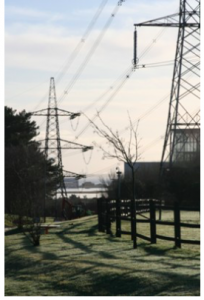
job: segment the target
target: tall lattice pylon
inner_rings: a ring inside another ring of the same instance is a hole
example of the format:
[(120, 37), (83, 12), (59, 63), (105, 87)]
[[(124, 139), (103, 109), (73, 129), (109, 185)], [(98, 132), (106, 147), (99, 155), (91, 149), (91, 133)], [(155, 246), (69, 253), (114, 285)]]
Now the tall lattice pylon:
[[(170, 27), (174, 27), (178, 28), (178, 34), (172, 82), (166, 131), (161, 160), (161, 171), (164, 166), (170, 168), (174, 165), (180, 163), (184, 163), (188, 161), (192, 161), (199, 157), (200, 151), (200, 65), (200, 0), (180, 0), (179, 12), (174, 14), (157, 19), (137, 24), (134, 24), (135, 28), (139, 26), (149, 26)], [(136, 57), (134, 57), (134, 61), (136, 64)]]
[(47, 116), (46, 131), (46, 135), (45, 140), (38, 142), (44, 143), (44, 147), (42, 146), (45, 152), (45, 156), (46, 160), (48, 159), (52, 159), (58, 167), (59, 172), (60, 179), (61, 177), (60, 183), (55, 192), (54, 198), (57, 198), (58, 191), (60, 191), (60, 195), (62, 199), (67, 199), (67, 193), (65, 184), (64, 179), (65, 177), (69, 177), (78, 179), (86, 176), (71, 172), (63, 169), (62, 159), (62, 155), (61, 150), (64, 149), (80, 149), (84, 152), (94, 148), (91, 146), (86, 146), (76, 143), (60, 139), (59, 117), (64, 116), (68, 117), (72, 119), (79, 116), (79, 113), (73, 113), (57, 108), (57, 100), (55, 86), (55, 82), (53, 77), (51, 77), (50, 82), (49, 95), (48, 104), (48, 108), (33, 112), (32, 115), (35, 116)]

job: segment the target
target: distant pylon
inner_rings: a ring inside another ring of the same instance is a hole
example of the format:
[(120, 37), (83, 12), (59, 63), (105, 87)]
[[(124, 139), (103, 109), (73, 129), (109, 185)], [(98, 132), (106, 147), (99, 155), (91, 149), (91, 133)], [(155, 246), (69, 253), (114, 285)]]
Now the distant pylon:
[(138, 24), (134, 24), (134, 26), (149, 26), (170, 27), (174, 27), (178, 28), (178, 34), (171, 91), (170, 96), (169, 109), (165, 136), (161, 160), (161, 171), (164, 166), (170, 168), (176, 164), (194, 160), (199, 156), (200, 152), (200, 68), (200, 0), (180, 0), (180, 4), (179, 13), (178, 13)]
[[(61, 149), (80, 149), (84, 152), (94, 148), (91, 146), (86, 146), (61, 139), (60, 137), (59, 120), (59, 116), (66, 116), (72, 119), (79, 116), (79, 113), (72, 113), (68, 111), (62, 110), (57, 107), (57, 102), (55, 86), (55, 82), (53, 77), (51, 77), (50, 80), (49, 96), (48, 103), (48, 108), (37, 111), (32, 113), (33, 116), (47, 116), (46, 131), (46, 135), (45, 140), (39, 142), (44, 142), (44, 147), (42, 146), (45, 152), (45, 156), (46, 160), (52, 159), (58, 167), (59, 173), (59, 177), (61, 178), (59, 186), (56, 189), (54, 197), (57, 198), (57, 194), (63, 199), (67, 199), (67, 193), (65, 184), (64, 179), (66, 177), (70, 177), (78, 179), (85, 177), (86, 176), (74, 173), (75, 172), (66, 171), (63, 169)], [(59, 194), (58, 190), (60, 191), (60, 195)], [(60, 144), (63, 143), (63, 145)]]

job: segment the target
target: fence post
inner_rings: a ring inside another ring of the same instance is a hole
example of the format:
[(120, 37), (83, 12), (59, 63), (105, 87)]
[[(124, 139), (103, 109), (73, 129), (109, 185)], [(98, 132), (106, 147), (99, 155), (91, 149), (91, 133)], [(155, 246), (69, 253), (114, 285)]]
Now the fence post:
[(136, 219), (136, 209), (137, 211), (136, 204), (136, 199), (130, 201), (133, 203), (131, 205), (131, 233), (133, 234), (131, 234), (133, 242), (133, 249), (136, 249), (137, 247), (137, 237), (136, 232), (137, 234), (136, 228), (137, 224), (135, 223), (137, 222)]
[(109, 234), (111, 233), (111, 229), (110, 214), (110, 208), (109, 201), (111, 200), (107, 199), (106, 200), (106, 233)]
[(180, 221), (180, 211), (179, 202), (177, 201), (175, 201), (174, 206), (174, 215), (175, 231), (175, 247), (181, 248), (181, 238)]
[(116, 237), (121, 237), (121, 202), (119, 196), (116, 200)]
[(97, 205), (98, 219), (98, 230), (99, 232), (103, 232), (102, 215), (102, 207), (101, 203), (102, 205), (101, 200), (103, 199), (97, 199)]
[(156, 216), (155, 204), (152, 199), (151, 201), (150, 199), (150, 227), (151, 239), (151, 243), (154, 244), (156, 243)]
[(117, 167), (118, 171), (116, 173), (118, 177), (118, 191), (116, 201), (116, 237), (121, 237), (121, 205), (120, 192), (121, 178), (121, 174), (122, 174)]

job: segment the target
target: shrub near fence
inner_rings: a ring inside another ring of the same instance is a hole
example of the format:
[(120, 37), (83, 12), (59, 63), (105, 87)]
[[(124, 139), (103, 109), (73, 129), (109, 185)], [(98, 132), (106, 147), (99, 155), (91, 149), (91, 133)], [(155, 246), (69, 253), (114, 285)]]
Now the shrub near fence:
[[(190, 228), (200, 228), (200, 224), (190, 224), (181, 222), (180, 218), (180, 214), (182, 210), (189, 211), (199, 211), (199, 209), (195, 208), (180, 207), (178, 202), (175, 202), (173, 206), (166, 206), (158, 200), (154, 200), (144, 199), (136, 200), (135, 225), (132, 221), (131, 207), (133, 207), (131, 204), (131, 200), (123, 200), (119, 201), (102, 198), (98, 200), (98, 228), (100, 232), (105, 232), (110, 235), (111, 231), (111, 223), (116, 222), (116, 236), (119, 237), (124, 234), (131, 235), (132, 240), (137, 240), (137, 237), (148, 241), (153, 244), (159, 239), (170, 241), (174, 241), (175, 247), (181, 248), (181, 244), (193, 244), (200, 245), (200, 241), (198, 240), (182, 239), (181, 234), (181, 227)], [(174, 215), (174, 220), (170, 221), (156, 220), (156, 210), (172, 210)], [(174, 237), (171, 237), (157, 234), (157, 225), (166, 226), (172, 226), (174, 229)], [(137, 223), (145, 223), (150, 225), (150, 233), (148, 237), (137, 232)], [(121, 230), (121, 221), (127, 221), (131, 222), (131, 231), (127, 231)], [(149, 212), (149, 216), (142, 219), (138, 217), (145, 212)], [(132, 229), (132, 224), (136, 227), (136, 231)]]

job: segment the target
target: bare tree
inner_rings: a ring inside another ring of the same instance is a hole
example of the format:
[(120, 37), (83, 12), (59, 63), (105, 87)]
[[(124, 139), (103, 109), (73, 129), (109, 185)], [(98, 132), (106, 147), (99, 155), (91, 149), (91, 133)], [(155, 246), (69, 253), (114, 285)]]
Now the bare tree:
[[(95, 133), (106, 140), (106, 143), (101, 145), (95, 143), (95, 146), (99, 148), (103, 153), (103, 158), (112, 159), (116, 159), (121, 162), (127, 163), (131, 170), (132, 180), (132, 204), (131, 211), (132, 217), (131, 215), (132, 221), (132, 231), (133, 235), (136, 227), (135, 216), (136, 209), (135, 198), (136, 198), (135, 193), (135, 180), (136, 162), (141, 158), (140, 151), (140, 141), (138, 137), (138, 130), (139, 122), (134, 126), (129, 114), (128, 112), (129, 124), (128, 128), (129, 132), (129, 136), (128, 140), (122, 137), (117, 130), (113, 131), (110, 127), (106, 125), (102, 118), (101, 119), (100, 113), (97, 113), (97, 116), (102, 126), (98, 126), (95, 122), (91, 120), (87, 117), (94, 130)], [(136, 240), (135, 242), (135, 248), (136, 246)]]
[(102, 118), (101, 119), (100, 113), (97, 113), (98, 118), (102, 126), (100, 127), (94, 122), (88, 118), (93, 128), (95, 133), (99, 136), (105, 139), (106, 141), (105, 145), (101, 144), (94, 143), (103, 153), (103, 158), (112, 159), (116, 159), (121, 162), (127, 163), (131, 170), (133, 186), (132, 194), (133, 192), (133, 198), (135, 198), (135, 191), (134, 187), (135, 179), (136, 162), (141, 159), (140, 148), (140, 141), (138, 137), (138, 130), (139, 122), (136, 123), (135, 128), (128, 113), (129, 122), (129, 126), (127, 127), (129, 130), (129, 136), (128, 141), (120, 135), (116, 129), (115, 133), (110, 127), (106, 125)]

